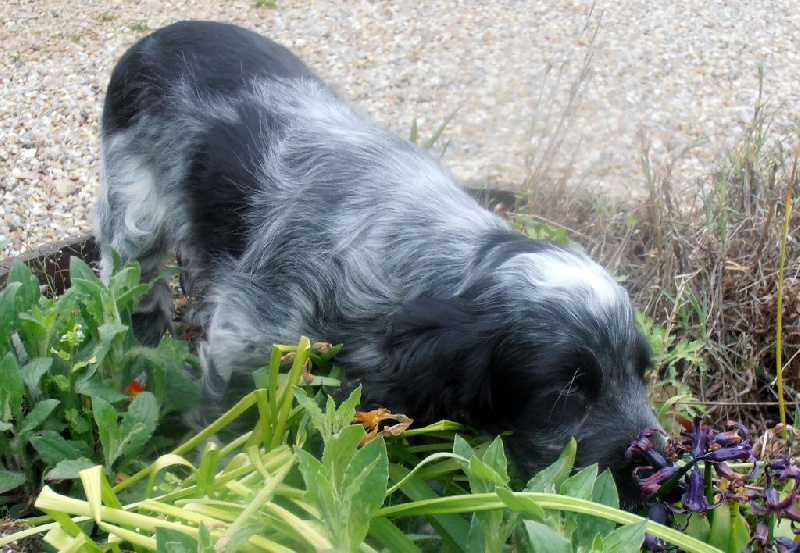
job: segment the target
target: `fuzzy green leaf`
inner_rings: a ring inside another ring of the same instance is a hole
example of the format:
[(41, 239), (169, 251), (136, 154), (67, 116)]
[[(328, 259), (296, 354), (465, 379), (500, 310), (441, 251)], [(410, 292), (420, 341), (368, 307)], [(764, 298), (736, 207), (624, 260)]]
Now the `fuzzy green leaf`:
[(343, 515), (338, 508), (330, 473), (320, 461), (304, 450), (295, 447), (295, 452), (298, 459), (298, 465), (307, 489), (307, 499), (309, 503), (318, 509), (322, 516), (322, 520), (326, 522), (328, 528), (338, 532), (344, 525)]
[(198, 543), (194, 538), (187, 534), (174, 529), (162, 528), (157, 528), (156, 533), (157, 553), (195, 553), (199, 552)]
[(581, 470), (564, 481), (559, 487), (560, 494), (587, 500), (591, 500), (595, 481), (597, 478), (598, 468), (595, 464)]
[(470, 488), (473, 493), (489, 493), (494, 492), (497, 486), (503, 486), (507, 484), (508, 480), (507, 475), (505, 478), (483, 461), (474, 455), (469, 461), (468, 467), (466, 472), (470, 483)]
[(537, 504), (529, 498), (516, 495), (508, 488), (498, 487), (496, 490), (496, 494), (507, 507), (513, 511), (526, 513), (541, 521), (545, 519), (545, 511)]
[[(604, 536), (613, 531), (616, 525), (613, 521), (600, 517), (581, 514), (576, 514), (577, 525), (576, 534), (573, 538), (584, 544), (591, 544), (592, 540), (600, 536)], [(619, 508), (618, 494), (614, 480), (609, 470), (605, 470), (594, 482), (594, 486), (591, 492), (591, 500), (596, 503), (609, 506), (615, 508)]]
[(26, 483), (26, 478), (24, 474), (20, 472), (15, 472), (0, 468), (0, 495), (21, 486)]
[(121, 336), (124, 336), (128, 328), (127, 326), (119, 323), (104, 323), (98, 327), (100, 341), (107, 344), (111, 344), (116, 339)]
[(486, 525), (480, 518), (487, 513), (474, 513), (470, 521), (470, 528), (467, 537), (467, 544), (466, 553), (482, 553), (486, 551), (495, 551), (487, 542), (486, 529)]
[(129, 399), (129, 396), (112, 389), (105, 383), (101, 379), (100, 375), (95, 372), (91, 372), (86, 378), (81, 378), (76, 384), (75, 391), (85, 396), (93, 398), (97, 398), (109, 403), (115, 404)]
[(571, 438), (564, 450), (556, 461), (552, 464), (538, 473), (529, 481), (525, 488), (525, 491), (536, 492), (555, 493), (571, 472), (574, 465), (577, 444), (574, 438)]
[(17, 282), (9, 282), (4, 290), (0, 291), (0, 352), (10, 346), (10, 338), (15, 330), (18, 312), (15, 307), (15, 298), (22, 284)]
[(52, 469), (45, 474), (45, 479), (49, 481), (71, 479), (75, 479), (79, 478), (79, 472), (99, 464), (85, 457), (80, 458), (64, 460), (60, 462)]
[(344, 474), (342, 497), (344, 504), (348, 506), (350, 510), (347, 527), (350, 544), (360, 544), (364, 539), (369, 529), (370, 520), (373, 514), (383, 503), (386, 493), (388, 481), (388, 458), (384, 440), (380, 438), (368, 443), (358, 450), (352, 460), (348, 465)]
[(71, 281), (74, 281), (79, 279), (100, 284), (100, 279), (95, 274), (93, 270), (82, 260), (78, 257), (74, 256), (70, 258), (70, 264), (69, 269)]
[(127, 290), (123, 293), (117, 296), (116, 299), (117, 306), (120, 311), (132, 311), (133, 309), (139, 302), (149, 291), (152, 287), (152, 283), (147, 284), (140, 284)]
[[(454, 437), (453, 448), (453, 453), (459, 457), (468, 460), (474, 456), (474, 450), (461, 436), (457, 435)], [(461, 466), (462, 470), (468, 470), (468, 461), (466, 462), (461, 459), (457, 459), (458, 464)]]
[(573, 551), (571, 542), (548, 525), (532, 520), (525, 520), (524, 525), (527, 533), (527, 537), (531, 544), (535, 553), (570, 553)]
[(352, 423), (356, 411), (361, 399), (361, 386), (359, 386), (353, 390), (347, 399), (342, 402), (336, 411), (336, 417), (339, 428), (342, 428)]
[(482, 457), (482, 461), (496, 473), (501, 479), (503, 484), (507, 484), (509, 480), (507, 469), (508, 465), (508, 461), (505, 453), (502, 439), (498, 435), (492, 442)]
[(323, 434), (325, 424), (325, 415), (320, 407), (319, 407), (314, 398), (308, 396), (308, 395), (304, 389), (297, 387), (293, 387), (293, 394), (297, 402), (308, 414), (310, 418), (311, 427)]
[(18, 435), (38, 429), (40, 425), (44, 422), (59, 405), (60, 401), (56, 399), (47, 399), (36, 404), (32, 410), (27, 415), (19, 426), (16, 433)]
[(93, 416), (98, 428), (100, 439), (107, 468), (110, 468), (116, 458), (115, 456), (120, 438), (120, 431), (117, 420), (117, 413), (113, 406), (102, 398), (96, 396), (92, 398), (92, 408)]
[(22, 377), (24, 384), (29, 391), (35, 396), (38, 392), (39, 386), (42, 376), (48, 372), (52, 366), (53, 362), (53, 357), (38, 357), (33, 359), (24, 365), (21, 370)]
[(55, 431), (44, 430), (31, 435), (29, 440), (45, 464), (50, 466), (54, 466), (65, 460), (73, 460), (78, 458), (91, 456), (92, 452), (91, 448), (87, 443), (80, 441), (67, 440)]
[(17, 259), (12, 264), (7, 277), (7, 283), (20, 283), (21, 286), (17, 292), (15, 300), (17, 312), (28, 310), (32, 306), (36, 304), (41, 296), (40, 288), (40, 284), (27, 265)]
[(330, 438), (325, 447), (322, 458), (322, 464), (330, 471), (332, 482), (335, 488), (340, 490), (344, 488), (343, 482), (345, 473), (358, 448), (358, 444), (365, 434), (365, 430), (362, 426), (353, 425), (343, 428), (341, 431)]
[(0, 362), (0, 401), (0, 421), (9, 421), (13, 420), (20, 421), (23, 417), (22, 410), (24, 386), (17, 361), (13, 354), (9, 351)]
[(159, 411), (157, 402), (152, 393), (142, 392), (134, 398), (120, 424), (120, 448), (119, 455), (135, 456), (152, 436), (158, 423)]
[(644, 541), (647, 521), (643, 520), (641, 522), (625, 525), (618, 528), (603, 538), (604, 551), (618, 553), (637, 552), (641, 550), (641, 546)]
[(609, 469), (607, 469), (598, 476), (592, 491), (592, 501), (604, 505), (615, 508), (619, 508), (619, 497), (615, 482)]

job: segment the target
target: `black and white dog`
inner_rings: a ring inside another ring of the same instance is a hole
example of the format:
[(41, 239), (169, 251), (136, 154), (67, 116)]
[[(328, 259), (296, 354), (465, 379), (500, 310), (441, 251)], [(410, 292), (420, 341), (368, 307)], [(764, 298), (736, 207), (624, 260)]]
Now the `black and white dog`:
[[(96, 234), (103, 249), (102, 273), (110, 273), (110, 248), (141, 263), (145, 280), (158, 276), (169, 250), (174, 247), (186, 270), (207, 331), (202, 391), (206, 407), (220, 406), (238, 382), (251, 388), (250, 371), (265, 363), (271, 343), (295, 343), (300, 335), (345, 345), (338, 359), (349, 375), (363, 384), (363, 402), (407, 414), (423, 424), (446, 418), (497, 433), (511, 429), (507, 444), (522, 474), (531, 474), (554, 460), (572, 435), (578, 440), (578, 463), (611, 467), (628, 505), (640, 499), (623, 452), (644, 427), (658, 427), (642, 379), (651, 358), (647, 343), (637, 328), (628, 295), (604, 270), (585, 255), (555, 244), (523, 238), (465, 194), (438, 161), (416, 146), (377, 126), (326, 86), (291, 52), (266, 38), (232, 25), (207, 22), (180, 22), (155, 32), (128, 49), (113, 71), (104, 106), (102, 140), (103, 175)], [(142, 302), (133, 324), (144, 342), (156, 342), (170, 324), (171, 296), (163, 282)]]

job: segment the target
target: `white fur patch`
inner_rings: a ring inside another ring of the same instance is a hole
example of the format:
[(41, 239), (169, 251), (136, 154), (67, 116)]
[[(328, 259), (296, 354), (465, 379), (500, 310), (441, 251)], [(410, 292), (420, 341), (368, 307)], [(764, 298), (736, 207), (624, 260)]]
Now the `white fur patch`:
[(533, 287), (528, 288), (535, 297), (557, 298), (567, 306), (576, 302), (587, 302), (589, 307), (596, 313), (609, 310), (627, 298), (625, 291), (598, 265), (589, 259), (558, 251), (519, 254), (509, 261), (509, 267), (518, 278), (528, 281)]

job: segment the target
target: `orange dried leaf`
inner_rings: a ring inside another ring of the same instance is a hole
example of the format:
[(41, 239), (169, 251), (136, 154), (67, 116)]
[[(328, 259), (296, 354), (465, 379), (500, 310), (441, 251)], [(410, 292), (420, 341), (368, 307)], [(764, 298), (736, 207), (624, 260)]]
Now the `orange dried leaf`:
[[(353, 419), (353, 423), (361, 423), (368, 432), (361, 441), (359, 446), (362, 446), (380, 436), (397, 436), (409, 428), (413, 421), (413, 419), (403, 414), (394, 414), (386, 408), (380, 408), (366, 412), (356, 412)], [(385, 421), (394, 421), (393, 425), (380, 427)]]

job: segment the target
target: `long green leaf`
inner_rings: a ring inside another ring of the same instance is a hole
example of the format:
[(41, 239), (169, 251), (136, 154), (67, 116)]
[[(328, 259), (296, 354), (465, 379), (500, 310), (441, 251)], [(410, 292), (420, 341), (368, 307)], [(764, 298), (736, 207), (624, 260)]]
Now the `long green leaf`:
[(0, 468), (0, 494), (2, 494), (19, 487), (26, 483), (26, 478), (24, 473), (6, 470), (7, 469)]
[(373, 517), (370, 521), (369, 532), (369, 536), (384, 546), (385, 549), (394, 553), (416, 553), (421, 550), (399, 529), (390, 521), (384, 517)]
[(28, 414), (19, 426), (15, 432), (19, 435), (31, 431), (36, 430), (52, 413), (56, 409), (60, 403), (58, 399), (47, 399), (36, 404), (35, 406)]
[(159, 413), (158, 403), (152, 393), (142, 392), (136, 396), (130, 404), (127, 411), (123, 417), (119, 427), (121, 448), (120, 455), (135, 456), (152, 436), (158, 423)]
[(84, 457), (89, 457), (93, 454), (91, 448), (86, 442), (80, 441), (67, 440), (58, 433), (50, 430), (33, 433), (29, 438), (30, 443), (36, 450), (39, 456), (44, 463), (51, 466), (56, 466), (60, 461), (71, 459), (78, 459)]
[(102, 445), (106, 468), (110, 469), (116, 459), (120, 437), (120, 432), (117, 420), (117, 412), (111, 404), (99, 397), (92, 397), (92, 410), (94, 418), (98, 428), (100, 440)]
[(15, 298), (23, 283), (16, 282), (9, 282), (4, 290), (0, 291), (0, 354), (4, 353), (10, 346), (10, 339), (16, 327), (17, 317), (18, 312), (16, 308)]
[[(395, 517), (400, 516), (428, 516), (436, 514), (448, 514), (461, 513), (502, 508), (504, 504), (494, 493), (452, 496), (383, 507), (375, 516)], [(638, 523), (646, 519), (637, 515), (584, 500), (548, 493), (515, 492), (518, 499), (526, 499), (541, 509), (566, 511), (600, 516), (620, 524)], [(652, 521), (647, 521), (647, 532), (672, 544), (695, 553), (719, 553), (718, 549), (685, 535), (678, 531)]]
[(570, 541), (562, 536), (558, 531), (543, 523), (532, 520), (524, 520), (524, 526), (527, 533), (527, 537), (531, 544), (535, 553), (569, 553), (573, 551), (572, 545)]
[(0, 422), (15, 420), (20, 421), (23, 417), (22, 409), (24, 388), (22, 379), (16, 357), (9, 351), (0, 362), (0, 402)]

